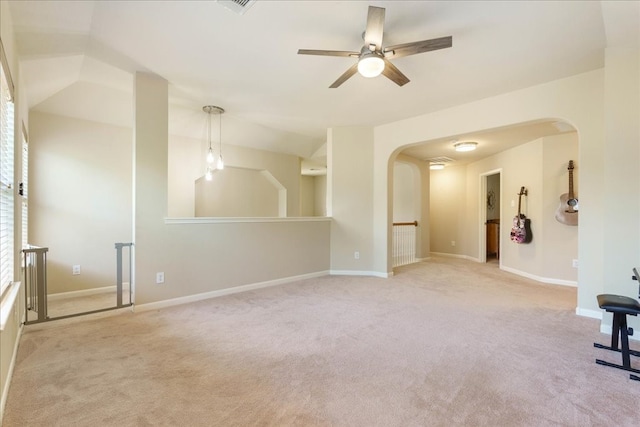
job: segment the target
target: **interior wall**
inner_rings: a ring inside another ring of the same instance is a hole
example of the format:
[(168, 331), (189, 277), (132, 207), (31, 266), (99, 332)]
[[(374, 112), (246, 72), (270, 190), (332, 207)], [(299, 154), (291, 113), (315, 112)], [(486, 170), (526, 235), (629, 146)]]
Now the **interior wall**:
[[(375, 128), (374, 171), (374, 208), (372, 212), (374, 227), (374, 246), (377, 253), (375, 271), (381, 272), (388, 269), (389, 257), (389, 231), (386, 226), (390, 214), (389, 209), (390, 179), (389, 162), (397, 150), (416, 143), (489, 129), (497, 128), (544, 119), (554, 119), (567, 121), (577, 129), (580, 136), (580, 152), (577, 161), (581, 166), (579, 179), (582, 199), (596, 204), (602, 202), (603, 152), (602, 144), (604, 108), (604, 70), (597, 70), (517, 91), (384, 125)], [(594, 295), (602, 292), (603, 242), (603, 213), (600, 207), (590, 207), (585, 211), (583, 203), (580, 221), (578, 288), (578, 312), (600, 314)], [(509, 206), (510, 200), (523, 184), (533, 190), (528, 199), (531, 204), (528, 211), (534, 219), (539, 218), (542, 199), (534, 200), (540, 193), (541, 183), (526, 182), (516, 176), (512, 183), (503, 185), (503, 206)], [(465, 254), (471, 256), (479, 250), (477, 240), (462, 248)], [(477, 226), (465, 230), (468, 236), (479, 235)], [(480, 201), (467, 199), (465, 203), (475, 206), (477, 216)], [(533, 247), (520, 245), (519, 251), (532, 251)], [(513, 212), (502, 211), (504, 217), (513, 216)], [(538, 266), (532, 274), (540, 274)], [(609, 142), (618, 145), (619, 140)]]
[(394, 175), (393, 180), (394, 184), (393, 195), (393, 222), (411, 222), (419, 220), (417, 216), (419, 201), (415, 196), (415, 191), (416, 183), (414, 175), (414, 171), (409, 164), (396, 161), (394, 164)]
[(307, 216), (315, 216), (315, 177), (313, 176), (304, 175), (300, 177), (300, 191), (301, 193), (300, 198), (301, 206), (300, 211), (300, 215), (304, 217)]
[[(601, 250), (607, 260), (604, 264), (605, 289), (610, 293), (638, 297), (638, 282), (631, 281), (631, 268), (636, 267), (640, 270), (640, 98), (640, 47), (606, 48), (605, 55), (606, 69), (604, 82), (606, 90), (604, 100), (605, 108), (604, 171), (602, 206), (607, 208), (602, 222), (604, 243)], [(591, 203), (583, 204), (581, 215), (593, 207)], [(640, 24), (640, 6), (636, 1), (636, 16)], [(630, 319), (629, 322), (640, 328), (640, 319)], [(605, 317), (607, 328), (611, 323), (611, 314)], [(640, 34), (640, 25), (636, 29)]]
[(366, 273), (371, 271), (374, 257), (371, 238), (372, 229), (371, 214), (373, 207), (372, 159), (373, 153), (373, 129), (366, 127), (343, 127), (330, 129), (328, 133), (327, 149), (329, 158), (328, 173), (328, 181), (331, 203), (329, 214), (333, 219), (331, 230), (331, 272), (348, 272), (352, 274)]
[[(168, 194), (169, 202), (168, 217), (196, 217), (195, 209), (196, 203), (196, 181), (204, 176), (206, 161), (206, 144), (204, 140), (198, 140), (191, 138), (169, 135), (169, 181)], [(245, 147), (225, 144), (223, 150), (225, 169), (221, 173), (231, 168), (240, 168), (252, 170), (265, 170), (272, 174), (287, 190), (287, 216), (301, 216), (301, 170), (299, 157), (294, 155), (272, 152)], [(237, 182), (226, 180), (228, 191), (239, 196), (243, 194), (244, 181)], [(248, 212), (238, 216), (251, 216)], [(250, 200), (245, 203), (250, 204)]]
[(182, 136), (170, 135), (169, 138), (168, 157), (169, 161), (168, 166), (168, 198), (169, 202), (168, 211), (168, 217), (195, 217), (195, 184), (196, 180), (204, 176), (205, 170), (205, 158), (202, 153), (202, 146), (203, 142), (199, 140)]
[[(203, 178), (196, 180), (195, 217), (280, 217), (280, 191), (281, 187), (277, 187), (262, 171), (227, 166), (221, 171), (214, 171), (210, 182)], [(283, 191), (282, 197), (286, 199), (286, 191)]]
[[(167, 143), (166, 128), (167, 82), (155, 76), (140, 73), (136, 76), (135, 185), (135, 289), (136, 305), (156, 303), (174, 299), (191, 300), (219, 291), (245, 285), (254, 286), (290, 278), (299, 278), (326, 273), (329, 268), (330, 220), (326, 218), (309, 219), (283, 218), (266, 218), (260, 221), (232, 221), (220, 219), (201, 219), (167, 220), (167, 149), (158, 148), (158, 144)], [(163, 272), (165, 280), (163, 284), (156, 284), (156, 272)]]
[(544, 227), (541, 231), (540, 236), (544, 250), (542, 262), (544, 277), (557, 279), (571, 283), (577, 283), (578, 270), (573, 265), (573, 260), (578, 260), (578, 238), (579, 226), (566, 225), (555, 220), (555, 212), (559, 209), (565, 209), (564, 205), (560, 207), (560, 196), (568, 192), (569, 177), (568, 172), (569, 159), (574, 161), (574, 175), (573, 180), (574, 194), (579, 200), (580, 192), (579, 176), (580, 166), (577, 162), (579, 151), (578, 133), (574, 132), (543, 138), (543, 184), (544, 198), (543, 203)]
[(431, 252), (461, 255), (464, 241), (464, 213), (468, 208), (465, 203), (466, 185), (466, 166), (450, 165), (441, 170), (430, 171), (430, 186), (428, 196), (430, 200), (430, 244)]
[[(465, 196), (469, 202), (469, 210), (466, 218), (468, 231), (464, 234), (470, 238), (465, 240), (464, 251), (479, 260), (481, 248), (479, 244), (480, 232), (484, 232), (485, 226), (480, 221), (479, 211), (486, 206), (485, 196), (479, 194), (480, 182), (480, 175), (489, 171), (502, 168), (503, 202), (501, 216), (505, 221), (501, 235), (501, 266), (544, 278), (541, 256), (545, 249), (541, 236), (546, 218), (543, 213), (542, 204), (544, 194), (542, 174), (543, 154), (542, 140), (538, 139), (469, 165), (467, 171), (467, 192)], [(518, 244), (510, 241), (510, 231), (513, 225), (512, 221), (518, 212), (519, 198), (521, 202), (521, 212), (530, 220), (533, 239), (529, 244)], [(523, 186), (528, 194), (519, 197), (518, 195)]]
[[(30, 167), (29, 228), (30, 244), (49, 248), (47, 259), (48, 292), (52, 294), (115, 285), (116, 242), (131, 242), (132, 176), (131, 168), (132, 148), (132, 133), (130, 129), (32, 111), (29, 130), (30, 138)], [(72, 275), (72, 265), (81, 265), (81, 275)]]
[(313, 215), (322, 217), (327, 216), (327, 175), (322, 175), (314, 177), (314, 211)]
[[(577, 271), (571, 264), (578, 254), (578, 228), (561, 224), (555, 220), (555, 211), (558, 207), (561, 191), (567, 193), (567, 165), (569, 160), (577, 157), (578, 151), (577, 133), (573, 132), (567, 134), (542, 138), (464, 166), (448, 166), (444, 170), (432, 172), (431, 198), (432, 202), (432, 251), (442, 253), (460, 255), (474, 259), (481, 259), (480, 241), (484, 228), (480, 221), (480, 211), (486, 208), (485, 194), (479, 194), (481, 175), (496, 169), (503, 170), (500, 176), (503, 190), (502, 204), (495, 205), (496, 217), (501, 217), (501, 264), (504, 269), (530, 276), (542, 281), (565, 284), (577, 284)], [(510, 232), (513, 226), (513, 219), (518, 213), (520, 187), (525, 187), (527, 195), (521, 197), (521, 212), (531, 220), (532, 241), (527, 244), (518, 244), (511, 241)], [(576, 178), (573, 185), (578, 188)], [(457, 239), (455, 247), (451, 243)], [(467, 201), (463, 206), (460, 200)], [(495, 190), (499, 195), (499, 186)], [(519, 161), (526, 157), (526, 162)]]

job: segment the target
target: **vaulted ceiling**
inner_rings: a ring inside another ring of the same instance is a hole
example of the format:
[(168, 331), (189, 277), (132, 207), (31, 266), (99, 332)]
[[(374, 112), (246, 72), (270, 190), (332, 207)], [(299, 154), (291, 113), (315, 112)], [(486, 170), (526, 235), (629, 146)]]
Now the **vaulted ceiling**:
[[(257, 0), (242, 14), (229, 10), (222, 1), (10, 1), (10, 8), (20, 60), (21, 73), (30, 109), (131, 126), (132, 75), (138, 70), (157, 74), (170, 82), (170, 132), (200, 138), (205, 119), (201, 106), (211, 104), (225, 107), (226, 142), (310, 156), (324, 144), (327, 127), (354, 125), (372, 126), (407, 118), (599, 68), (604, 66), (604, 49), (613, 41), (621, 45), (630, 41), (628, 27), (636, 24), (606, 2), (586, 1), (270, 1)], [(384, 43), (388, 45), (452, 35), (453, 47), (393, 60), (411, 81), (402, 87), (383, 77), (369, 79), (356, 75), (335, 90), (328, 86), (353, 64), (354, 58), (297, 55), (297, 49), (360, 50), (369, 4), (386, 8)], [(620, 25), (606, 26), (606, 20), (620, 20)]]

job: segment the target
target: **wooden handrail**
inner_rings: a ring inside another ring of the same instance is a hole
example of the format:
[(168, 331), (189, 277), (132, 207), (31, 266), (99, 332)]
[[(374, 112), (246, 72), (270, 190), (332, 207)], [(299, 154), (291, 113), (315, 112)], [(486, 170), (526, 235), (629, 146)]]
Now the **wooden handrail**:
[(414, 222), (395, 222), (394, 221), (393, 226), (408, 226), (412, 225), (417, 227), (418, 226), (418, 222), (417, 221), (412, 221)]

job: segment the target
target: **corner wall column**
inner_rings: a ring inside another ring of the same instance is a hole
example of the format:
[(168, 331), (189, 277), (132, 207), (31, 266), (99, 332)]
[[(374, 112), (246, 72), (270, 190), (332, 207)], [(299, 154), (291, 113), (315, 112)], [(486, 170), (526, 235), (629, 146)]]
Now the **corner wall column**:
[(134, 287), (136, 294), (136, 303), (145, 303), (151, 286), (155, 285), (155, 272), (162, 271), (166, 265), (163, 255), (170, 252), (163, 250), (164, 220), (167, 214), (168, 146), (168, 82), (159, 76), (147, 73), (137, 73), (134, 82), (134, 110), (133, 207), (134, 265), (133, 271)]

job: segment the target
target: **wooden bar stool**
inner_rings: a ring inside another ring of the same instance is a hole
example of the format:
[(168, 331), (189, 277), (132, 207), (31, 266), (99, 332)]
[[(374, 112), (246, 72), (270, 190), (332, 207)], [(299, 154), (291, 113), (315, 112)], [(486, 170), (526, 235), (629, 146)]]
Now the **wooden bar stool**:
[[(630, 355), (640, 357), (640, 351), (630, 350), (628, 337), (633, 334), (633, 330), (627, 326), (627, 315), (636, 316), (640, 313), (640, 302), (632, 298), (624, 296), (608, 294), (602, 294), (597, 296), (598, 304), (600, 308), (613, 314), (613, 320), (611, 342), (611, 346), (594, 343), (594, 347), (620, 352), (622, 353), (622, 365), (615, 364), (598, 359), (596, 359), (596, 363), (601, 365), (613, 367), (640, 374), (640, 369), (635, 369), (631, 367)], [(640, 381), (640, 376), (630, 374), (630, 379)], [(635, 267), (633, 279), (637, 281), (639, 276)], [(621, 343), (621, 348), (618, 347)]]

